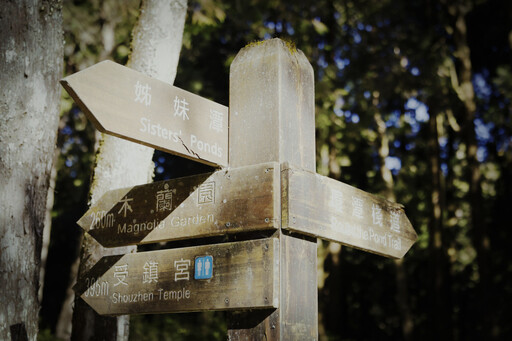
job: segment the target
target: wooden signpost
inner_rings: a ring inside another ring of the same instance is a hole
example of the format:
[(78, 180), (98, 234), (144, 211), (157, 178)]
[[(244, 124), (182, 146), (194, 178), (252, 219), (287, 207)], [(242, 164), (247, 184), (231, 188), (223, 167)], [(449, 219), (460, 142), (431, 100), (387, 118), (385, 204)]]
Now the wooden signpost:
[(401, 205), (391, 202), (329, 178), (284, 164), (281, 172), (279, 163), (264, 163), (255, 165), (214, 172), (109, 191), (78, 221), (79, 225), (105, 247), (136, 245), (173, 240), (188, 239), (263, 230), (279, 229), (281, 222), (281, 201), (283, 222), (282, 228), (314, 237), (333, 241), (388, 257), (401, 258), (410, 248), (417, 237)]
[(60, 82), (81, 109), (94, 124), (96, 128), (102, 132), (143, 144), (169, 153), (181, 156), (214, 166), (228, 166), (228, 108), (224, 106), (110, 61), (104, 61), (65, 78)]
[[(418, 238), (402, 206), (315, 173), (314, 100), (313, 69), (302, 52), (276, 38), (243, 48), (232, 63), (230, 74), (230, 106), (229, 129), (227, 108), (112, 63), (104, 62), (63, 80), (63, 85), (100, 130), (205, 163), (228, 167), (214, 172), (107, 192), (77, 223), (106, 247), (194, 238), (197, 246), (125, 255), (104, 257), (77, 283), (76, 292), (99, 313), (108, 315), (216, 310), (229, 310), (228, 339), (236, 340), (316, 340), (318, 336), (317, 263), (317, 237), (388, 257), (402, 258)], [(226, 234), (228, 243), (202, 246), (199, 238)]]
[(330, 178), (284, 165), (283, 182), (285, 187), (286, 198), (282, 199), (284, 204), (283, 213), (283, 228), (299, 233), (303, 233), (315, 237), (332, 241), (381, 255), (394, 258), (402, 258), (411, 247), (417, 239), (417, 235), (405, 214), (403, 206), (386, 200)]
[(104, 257), (87, 273), (75, 287), (77, 294), (89, 304), (99, 314), (117, 315), (124, 314), (161, 313), (218, 310), (253, 309), (272, 309), (278, 306), (278, 267), (279, 244), (276, 238), (263, 239), (213, 245), (207, 245)]
[(222, 235), (261, 230), (277, 229), (280, 225), (280, 166), (276, 163), (266, 163), (252, 166), (220, 170), (215, 172), (159, 182), (106, 192), (94, 206), (90, 208), (77, 223), (103, 246), (110, 247), (152, 243), (156, 242)]

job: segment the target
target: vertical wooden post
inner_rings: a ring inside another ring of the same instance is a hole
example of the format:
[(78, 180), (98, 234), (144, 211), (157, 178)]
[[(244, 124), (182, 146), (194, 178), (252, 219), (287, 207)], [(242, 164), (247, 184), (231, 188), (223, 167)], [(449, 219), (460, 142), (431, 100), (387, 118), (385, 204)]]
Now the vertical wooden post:
[[(247, 46), (239, 52), (232, 64), (230, 74), (230, 105), (229, 158), (230, 166), (236, 167), (273, 161), (283, 164), (285, 162), (315, 172), (315, 144), (314, 85), (313, 70), (304, 54), (293, 46), (278, 39), (272, 39)], [(317, 265), (317, 248), (316, 239), (291, 235), (279, 229), (278, 235), (280, 239), (280, 281), (279, 308), (273, 311), (231, 313), (228, 328), (228, 340), (316, 340), (318, 332)]]

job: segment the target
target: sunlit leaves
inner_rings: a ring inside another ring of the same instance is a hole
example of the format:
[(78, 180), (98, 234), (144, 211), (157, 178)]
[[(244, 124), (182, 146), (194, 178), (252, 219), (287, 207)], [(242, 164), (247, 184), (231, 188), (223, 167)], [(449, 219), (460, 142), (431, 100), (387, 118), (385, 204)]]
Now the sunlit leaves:
[(191, 6), (193, 7), (192, 14), (192, 24), (202, 26), (213, 26), (218, 24), (224, 22), (226, 14), (221, 5), (212, 0), (201, 0)]
[[(431, 207), (432, 183), (428, 124), (431, 117), (436, 117), (444, 210), (442, 218), (444, 233), (443, 246), (452, 282), (450, 292), (470, 296), (479, 281), (470, 223), (471, 208), (468, 202), (469, 184), (465, 176), (468, 166), (458, 79), (457, 71), (460, 67), (454, 55), (453, 32), (439, 1), (368, 0), (363, 1), (315, 0), (296, 1), (260, 0), (234, 1), (199, 0), (188, 2), (188, 13), (176, 85), (224, 104), (229, 105), (229, 67), (238, 50), (250, 42), (276, 37), (291, 39), (310, 61), (315, 71), (315, 100), (317, 171), (377, 194), (386, 190), (380, 174), (381, 161), (377, 152), (382, 139), (375, 121), (375, 114), (380, 115), (386, 126), (388, 168), (393, 168), (394, 194), (404, 205), (420, 239), (404, 260), (416, 331), (412, 339), (425, 339), (430, 316), (429, 305), (432, 295), (425, 283), (429, 281)], [(486, 201), (481, 209), (493, 234), (491, 250), (504, 279), (512, 270), (503, 267), (510, 237), (507, 212), (511, 198), (512, 155), (512, 67), (502, 61), (511, 56), (509, 43), (497, 45), (495, 37), (486, 32), (498, 30), (480, 18), (481, 11), (469, 15), (478, 28), (468, 32), (484, 36), (488, 52), (482, 51), (479, 44), (470, 54), (479, 61), (478, 75), (472, 78), (477, 94), (478, 119), (476, 125), (481, 156), (482, 192)], [(395, 299), (394, 263), (343, 247), (322, 252), (324, 288), (320, 295), (329, 293), (327, 301), (351, 318), (340, 319), (326, 328), (331, 334), (349, 339), (402, 339)], [(105, 58), (123, 62), (128, 57), (130, 32), (138, 12), (138, 1), (94, 1), (66, 2), (64, 7), (66, 72), (74, 72)], [(60, 142), (63, 157), (59, 161), (61, 176), (71, 179), (57, 186), (59, 191), (78, 196), (76, 190), (87, 186), (94, 132), (73, 106), (69, 98), (64, 98)], [(181, 326), (173, 335), (142, 327), (137, 319), (135, 325), (152, 338), (199, 336)], [(107, 33), (108, 23), (115, 25), (113, 50), (106, 56), (103, 34)], [(453, 320), (470, 315), (466, 306), (456, 303), (453, 308)], [(70, 195), (60, 205), (59, 214), (75, 203)], [(463, 320), (457, 320), (461, 340), (468, 324)], [(165, 175), (165, 158), (158, 157), (160, 177)], [(490, 20), (502, 20), (503, 13), (496, 13)], [(335, 266), (328, 265), (335, 252), (337, 261)], [(497, 287), (505, 283), (495, 274)], [(336, 279), (336, 270), (348, 275)], [(177, 326), (174, 320), (159, 324)], [(217, 321), (213, 319), (206, 323), (209, 327)]]
[(319, 35), (323, 35), (329, 31), (328, 27), (317, 18), (315, 18), (312, 20), (312, 24), (315, 30)]

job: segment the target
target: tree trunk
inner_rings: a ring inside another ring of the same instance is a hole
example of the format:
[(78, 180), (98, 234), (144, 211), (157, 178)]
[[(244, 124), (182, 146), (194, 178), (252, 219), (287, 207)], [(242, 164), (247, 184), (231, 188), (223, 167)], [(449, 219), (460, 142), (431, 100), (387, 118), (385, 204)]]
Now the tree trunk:
[[(44, 229), (42, 238), (41, 255), (40, 272), (38, 298), (40, 303), (42, 304), (44, 284), (44, 280), (46, 272), (46, 267), (48, 256), (50, 241), (52, 218), (52, 209), (54, 205), (54, 201), (55, 195), (54, 191), (56, 182), (57, 173), (57, 169), (53, 166), (51, 171), (48, 189), (46, 211), (45, 216)], [(54, 157), (52, 163), (55, 164), (58, 158), (58, 154), (60, 150), (57, 147), (54, 153)]]
[[(113, 53), (116, 47), (115, 34), (115, 30), (118, 24), (123, 21), (123, 16), (119, 14), (121, 6), (132, 6), (137, 1), (123, 2), (117, 2), (118, 4), (114, 5), (115, 1), (109, 0), (103, 2), (94, 8), (98, 10), (100, 20), (89, 23), (89, 25), (100, 25), (99, 35), (101, 42), (99, 56), (93, 57), (97, 61), (108, 59), (113, 59)], [(69, 273), (67, 282), (68, 284), (65, 292), (65, 296), (62, 302), (55, 327), (55, 336), (60, 339), (65, 340), (70, 340), (72, 329), (72, 322), (75, 294), (73, 288), (76, 282), (80, 260), (79, 254), (69, 269)], [(43, 301), (42, 314), (44, 314), (45, 307), (56, 304), (56, 302), (48, 303)], [(65, 20), (73, 21), (77, 19), (71, 18), (66, 19), (66, 15), (64, 15), (64, 24), (65, 29), (70, 23)], [(80, 248), (81, 242), (82, 241), (78, 240), (75, 248)], [(61, 121), (61, 125), (66, 123)]]
[(468, 165), (466, 174), (469, 185), (469, 197), (473, 243), (477, 253), (476, 259), (478, 264), (479, 284), (477, 290), (477, 298), (476, 306), (479, 306), (482, 318), (475, 322), (481, 326), (476, 329), (481, 331), (480, 338), (484, 338), (490, 336), (490, 312), (487, 305), (490, 279), (489, 268), (490, 241), (483, 213), (483, 199), (481, 187), (481, 176), (480, 163), (477, 157), (478, 148), (475, 130), (476, 107), (475, 94), (472, 82), (472, 66), (470, 50), (468, 43), (466, 17), (472, 8), (471, 4), (455, 2), (448, 5), (448, 13), (452, 14), (453, 28), (453, 39), (455, 47), (454, 56), (459, 63), (456, 78), (452, 83), (464, 109), (464, 114), (462, 118), (462, 137), (466, 147), (466, 157)]
[(428, 143), (428, 157), (430, 168), (430, 182), (431, 180), (430, 204), (431, 212), (428, 225), (429, 229), (430, 281), (430, 285), (429, 289), (431, 293), (430, 305), (430, 327), (429, 325), (430, 338), (434, 338), (439, 335), (444, 335), (447, 339), (451, 339), (452, 334), (451, 327), (451, 308), (448, 281), (448, 260), (446, 254), (446, 246), (443, 241), (443, 234), (444, 226), (443, 221), (444, 203), (443, 205), (444, 192), (442, 184), (442, 177), (440, 163), (440, 155), (438, 125), (438, 112), (436, 103), (439, 103), (440, 99), (432, 98), (428, 104), (430, 109)]
[[(412, 339), (414, 324), (408, 299), (408, 289), (406, 273), (402, 259), (394, 260), (395, 268), (395, 279), (397, 287), (396, 299), (401, 318), (402, 332), (403, 339), (407, 341)], [(385, 161), (389, 154), (389, 140), (386, 131), (387, 130), (386, 125), (380, 113), (376, 112), (374, 115), (374, 120), (377, 126), (378, 144), (378, 151), (380, 166), (380, 175), (385, 184), (384, 197), (388, 200), (396, 202), (396, 196), (394, 190), (394, 181), (390, 169), (386, 166)], [(378, 98), (374, 98), (374, 101), (378, 101)]]
[(0, 277), (2, 281), (2, 293), (0, 297), (0, 340), (36, 340), (38, 329), (38, 314), (40, 306), (38, 298), (39, 276), (42, 240), (47, 204), (48, 189), (53, 160), (59, 116), (60, 88), (58, 81), (61, 76), (63, 55), (61, 6), (59, 1), (3, 1), (0, 10), (0, 30), (2, 37), (0, 48), (0, 233)]
[[(128, 66), (148, 75), (170, 83), (174, 83), (181, 45), (187, 5), (185, 0), (148, 0), (142, 2), (140, 15), (138, 23), (133, 32), (132, 53)], [(154, 166), (152, 161), (153, 149), (103, 134), (100, 142), (91, 190), (91, 206), (107, 191), (116, 188), (132, 186), (149, 182), (152, 180)], [(103, 339), (108, 340), (128, 340), (128, 316), (112, 317), (99, 316), (78, 297), (75, 301), (75, 311), (73, 317), (72, 340), (79, 340)], [(102, 248), (89, 234), (84, 234), (81, 256), (81, 261), (78, 278), (89, 269), (102, 257), (109, 254), (117, 254), (135, 252), (135, 247), (114, 248), (108, 249)]]

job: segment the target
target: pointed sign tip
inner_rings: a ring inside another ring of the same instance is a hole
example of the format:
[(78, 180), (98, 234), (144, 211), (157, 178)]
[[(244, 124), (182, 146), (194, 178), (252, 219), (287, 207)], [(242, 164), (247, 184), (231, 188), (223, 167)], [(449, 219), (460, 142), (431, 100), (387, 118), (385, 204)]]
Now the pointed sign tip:
[(67, 77), (61, 80), (61, 84), (98, 130), (111, 135), (213, 166), (228, 166), (228, 108), (212, 101), (173, 86), (168, 83), (150, 77), (130, 68), (105, 60)]
[(87, 105), (83, 102), (80, 95), (75, 90), (75, 86), (72, 80), (74, 78), (80, 74), (80, 72), (75, 74), (68, 76), (60, 80), (60, 83), (66, 91), (71, 97), (86, 116), (92, 121), (94, 125), (100, 132), (105, 133), (106, 131), (104, 126), (95, 116), (91, 111)]
[(408, 238), (412, 241), (412, 245), (413, 244), (417, 241), (418, 237), (417, 233), (414, 228), (411, 222), (408, 217), (405, 213), (405, 206), (404, 208), (404, 214), (406, 222), (405, 225), (407, 232), (411, 236)]
[(76, 221), (76, 224), (80, 226), (86, 233), (87, 231), (88, 233), (89, 229), (85, 221), (84, 222), (86, 215), (83, 215), (80, 219)]

